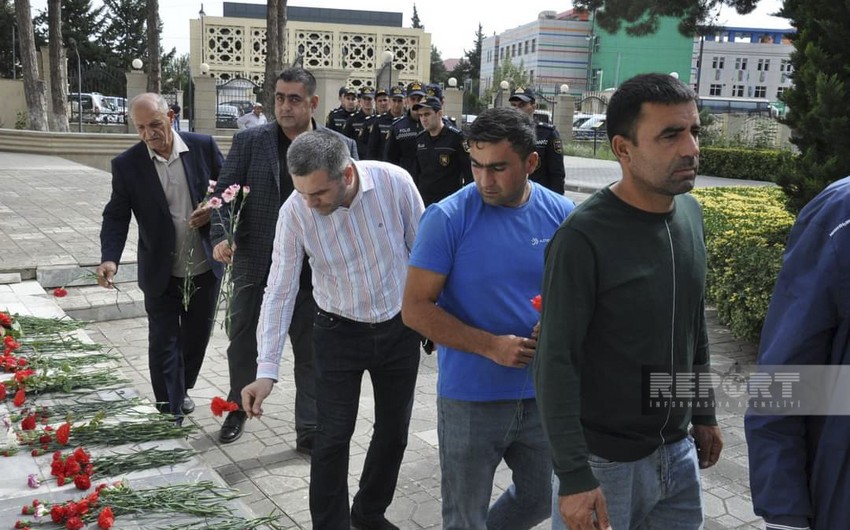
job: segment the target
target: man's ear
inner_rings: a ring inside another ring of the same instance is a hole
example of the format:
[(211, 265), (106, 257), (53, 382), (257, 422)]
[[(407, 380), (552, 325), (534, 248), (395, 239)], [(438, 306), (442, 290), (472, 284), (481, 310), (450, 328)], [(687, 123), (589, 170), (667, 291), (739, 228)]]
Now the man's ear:
[(354, 173), (354, 169), (353, 164), (349, 164), (343, 171), (344, 182), (346, 186), (350, 186), (353, 181)]
[(315, 111), (317, 108), (319, 101), (319, 95), (315, 95), (310, 98), (310, 104), (311, 110)]
[(611, 142), (611, 149), (613, 154), (620, 160), (629, 161), (633, 144), (625, 137), (621, 135), (615, 135)]

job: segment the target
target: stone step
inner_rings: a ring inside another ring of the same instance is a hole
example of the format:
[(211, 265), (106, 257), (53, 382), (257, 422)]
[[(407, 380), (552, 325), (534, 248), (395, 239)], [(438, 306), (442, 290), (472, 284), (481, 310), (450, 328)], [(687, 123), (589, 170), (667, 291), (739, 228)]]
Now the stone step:
[[(66, 314), (75, 319), (98, 322), (140, 317), (145, 315), (144, 296), (141, 290), (135, 282), (123, 282), (116, 285), (117, 289), (105, 289), (97, 285), (87, 285), (66, 287), (67, 295), (63, 297), (54, 297), (55, 301)], [(53, 289), (48, 289), (46, 295), (53, 296)]]

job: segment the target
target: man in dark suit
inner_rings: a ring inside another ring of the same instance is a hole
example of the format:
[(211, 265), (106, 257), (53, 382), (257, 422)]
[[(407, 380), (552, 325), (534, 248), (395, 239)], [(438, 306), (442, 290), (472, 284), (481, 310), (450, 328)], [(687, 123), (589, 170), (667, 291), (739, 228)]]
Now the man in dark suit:
[[(315, 122), (313, 114), (318, 104), (315, 79), (311, 73), (301, 68), (288, 68), (281, 73), (275, 84), (275, 122), (246, 130), (235, 136), (214, 194), (219, 195), (234, 183), (251, 188), (250, 197), (242, 207), (233, 247), (229, 246), (224, 229), (229, 221), (229, 203), (214, 213), (212, 233), (215, 260), (233, 264), (234, 296), (231, 302), (230, 343), (227, 351), (230, 379), (228, 400), (241, 403), (241, 390), (257, 377), (257, 348), (256, 329), (266, 283), (272, 260), (272, 249), (279, 208), (294, 190), (286, 159), (287, 148), (297, 136), (306, 131), (324, 128)], [(311, 454), (316, 426), (315, 384), (312, 363), (312, 329), (316, 308), (313, 300), (311, 270), (306, 261), (301, 271), (300, 286), (289, 331), (294, 357), (296, 450), (305, 454)], [(241, 437), (247, 416), (243, 409), (228, 413), (218, 436), (221, 443), (230, 443)], [(357, 149), (355, 141), (343, 136), (353, 158), (357, 159)]]
[(209, 234), (210, 210), (201, 205), (211, 179), (216, 179), (224, 159), (212, 137), (188, 132), (176, 133), (172, 128), (173, 111), (159, 94), (145, 93), (131, 99), (129, 112), (142, 141), (112, 160), (112, 195), (104, 210), (101, 234), (102, 263), (95, 269), (99, 285), (111, 288), (126, 241), (131, 215), (135, 216), (138, 226), (138, 283), (144, 293), (149, 325), (149, 366), (154, 394), (159, 411), (173, 414), (179, 421), (194, 410), (194, 404), (186, 392), (194, 386), (201, 368), (212, 326), (222, 266), (213, 260)]

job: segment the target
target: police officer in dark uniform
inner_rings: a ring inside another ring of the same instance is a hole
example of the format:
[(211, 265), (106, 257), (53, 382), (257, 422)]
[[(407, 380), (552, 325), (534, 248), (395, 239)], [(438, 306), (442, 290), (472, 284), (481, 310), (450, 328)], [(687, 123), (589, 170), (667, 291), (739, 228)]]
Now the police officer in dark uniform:
[(337, 132), (342, 133), (346, 122), (355, 112), (357, 99), (355, 90), (351, 87), (343, 87), (339, 88), (340, 107), (333, 109), (328, 115), (325, 126)]
[(416, 138), (416, 163), (412, 175), (425, 205), (437, 202), (460, 189), (465, 184), (472, 181), (471, 164), (462, 133), (459, 129), (445, 123), (440, 98), (432, 96), (413, 106), (413, 111), (418, 112), (423, 129)]
[[(563, 195), (565, 191), (565, 171), (562, 142), (559, 134), (554, 125), (547, 123), (537, 123), (536, 132), (536, 150), (539, 156), (536, 168), (529, 178), (556, 193)], [(533, 90), (521, 87), (517, 87), (509, 98), (510, 105), (532, 116), (536, 107), (535, 103), (536, 99)]]
[(374, 114), (375, 88), (364, 86), (359, 89), (358, 100), (360, 108), (347, 120), (343, 129), (343, 134), (356, 141), (358, 150), (358, 154), (361, 160), (366, 158), (368, 147), (368, 132), (364, 135), (362, 134), (368, 118), (371, 118)]
[(372, 125), (368, 146), (368, 158), (375, 160), (384, 160), (386, 139), (394, 121), (402, 117), (405, 113), (404, 106), (405, 92), (403, 87), (399, 86), (392, 86), (389, 91), (389, 110), (377, 116)]
[[(439, 84), (432, 83), (425, 86), (426, 97), (437, 97), (440, 101), (442, 105), (444, 102), (444, 96), (442, 88)], [(444, 113), (443, 120), (445, 124), (458, 128), (455, 117), (451, 116), (446, 116)]]
[(412, 110), (413, 106), (421, 101), (426, 95), (423, 85), (418, 82), (408, 83), (406, 94), (406, 101), (409, 112), (394, 122), (388, 134), (386, 141), (384, 160), (399, 166), (405, 169), (412, 174), (415, 168), (416, 158), (416, 137), (422, 129), (417, 113)]

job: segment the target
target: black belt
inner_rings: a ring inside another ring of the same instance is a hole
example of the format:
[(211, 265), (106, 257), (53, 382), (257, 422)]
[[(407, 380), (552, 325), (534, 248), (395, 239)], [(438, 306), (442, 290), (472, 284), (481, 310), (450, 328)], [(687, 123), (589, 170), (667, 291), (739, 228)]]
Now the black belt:
[(379, 329), (388, 326), (401, 317), (401, 314), (399, 313), (390, 319), (382, 322), (373, 323), (357, 321), (317, 308), (317, 313), (332, 321), (336, 320), (349, 325), (364, 329)]

